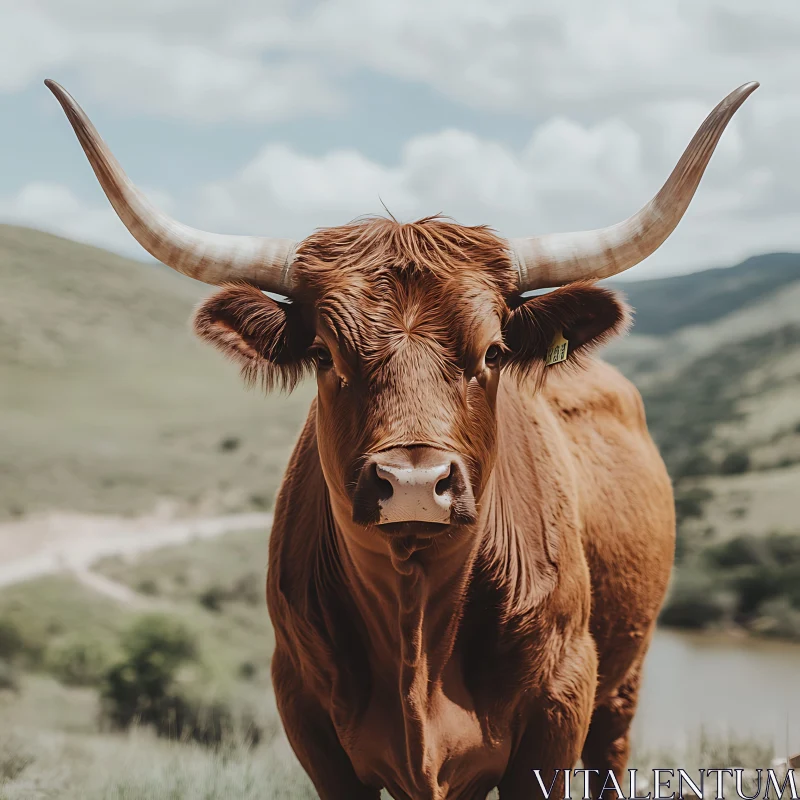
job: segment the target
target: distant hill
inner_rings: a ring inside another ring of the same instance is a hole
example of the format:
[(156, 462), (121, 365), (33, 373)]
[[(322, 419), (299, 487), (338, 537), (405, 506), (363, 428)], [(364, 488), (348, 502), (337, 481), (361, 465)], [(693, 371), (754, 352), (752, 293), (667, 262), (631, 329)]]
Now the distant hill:
[(208, 287), (180, 276), (158, 264), (136, 262), (99, 249), (30, 229), (0, 225), (0, 364), (55, 369), (111, 357), (120, 352), (130, 355), (130, 347), (170, 346), (184, 348), (188, 342), (186, 318), (200, 298), (208, 293)]
[(637, 383), (645, 403), (648, 425), (673, 478), (677, 525), (676, 571), (662, 619), (667, 624), (690, 627), (736, 626), (768, 636), (800, 637), (800, 597), (797, 564), (792, 555), (800, 544), (800, 255), (774, 254), (753, 258), (733, 268), (710, 270), (692, 275), (622, 286), (638, 312), (632, 335), (610, 346), (604, 355)]
[(674, 479), (679, 505), (685, 500), (690, 513), (681, 520), (685, 535), (702, 537), (706, 542), (742, 534), (777, 531), (800, 532), (800, 501), (798, 495), (800, 468), (800, 254), (773, 254), (752, 258), (730, 269), (715, 269), (667, 279), (617, 284), (637, 311), (633, 334), (611, 345), (603, 355), (637, 384), (645, 402), (648, 424)]
[(235, 368), (194, 338), (187, 324), (195, 304), (213, 290), (156, 264), (141, 263), (45, 233), (0, 224), (0, 518), (54, 508), (84, 511), (134, 513), (152, 510), (161, 497), (178, 501), (181, 509), (196, 512), (269, 506), (310, 397), (310, 387), (302, 387), (291, 397), (244, 390)]
[(640, 335), (666, 335), (688, 325), (709, 324), (729, 314), (759, 303), (763, 298), (780, 290), (782, 286), (800, 280), (800, 253), (773, 253), (750, 258), (733, 267), (712, 269), (668, 278), (631, 282), (615, 281), (609, 283), (625, 293), (630, 303), (636, 310), (635, 332)]

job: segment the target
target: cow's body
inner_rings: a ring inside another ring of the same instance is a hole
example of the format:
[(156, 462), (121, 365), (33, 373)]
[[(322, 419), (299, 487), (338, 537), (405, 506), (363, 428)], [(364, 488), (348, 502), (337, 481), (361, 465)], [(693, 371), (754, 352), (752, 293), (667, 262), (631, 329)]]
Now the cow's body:
[(671, 487), (663, 465), (648, 434), (639, 393), (615, 369), (595, 361), (584, 372), (565, 372), (549, 380), (540, 393), (526, 381), (501, 383), (498, 401), (498, 459), (480, 506), (479, 521), (468, 535), (420, 550), (404, 561), (391, 556), (387, 545), (360, 546), (339, 532), (351, 524), (346, 509), (331, 506), (318, 453), (316, 407), (312, 407), (280, 493), (270, 547), (268, 601), (277, 636), (273, 668), (276, 695), (289, 739), (322, 798), (375, 798), (383, 785), (397, 798), (482, 798), (499, 782), (503, 799), (536, 797), (535, 767), (548, 777), (554, 768), (571, 769), (582, 752), (586, 768), (622, 769), (627, 755), (627, 736), (635, 705), (641, 664), (668, 580), (675, 540)]

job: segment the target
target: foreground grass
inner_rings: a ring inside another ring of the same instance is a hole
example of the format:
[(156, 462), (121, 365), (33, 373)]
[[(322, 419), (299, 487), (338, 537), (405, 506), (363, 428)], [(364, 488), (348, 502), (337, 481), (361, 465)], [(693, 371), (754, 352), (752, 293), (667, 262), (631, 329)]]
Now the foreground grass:
[(210, 751), (198, 746), (158, 740), (138, 730), (127, 736), (86, 736), (47, 732), (7, 735), (0, 735), (0, 777), (0, 799), (5, 800), (28, 800), (50, 798), (61, 800), (258, 800), (284, 798), (316, 798), (313, 788), (283, 740), (251, 751), (231, 744), (221, 751)]
[(0, 719), (4, 720), (0, 736), (0, 800), (195, 800), (270, 800), (280, 798), (316, 798), (310, 782), (296, 760), (277, 723), (277, 714), (272, 703), (270, 715), (275, 723), (259, 746), (251, 749), (233, 738), (215, 750), (188, 743), (158, 739), (147, 730), (135, 729), (127, 733), (110, 733), (99, 728), (99, 703), (94, 690), (67, 688), (42, 675), (25, 675), (17, 693), (0, 691)]
[[(0, 692), (0, 711), (6, 724), (0, 736), (0, 800), (167, 800), (266, 800), (315, 798), (316, 794), (281, 733), (256, 748), (249, 749), (234, 741), (217, 750), (156, 738), (143, 729), (115, 735), (90, 733), (92, 707), (88, 693), (65, 689), (40, 678), (28, 678), (19, 696), (10, 700)], [(699, 735), (684, 748), (667, 751), (634, 752), (629, 766), (641, 770), (641, 786), (652, 781), (652, 768), (685, 768), (691, 776), (699, 767), (762, 768), (770, 766), (773, 755), (770, 749), (745, 738), (720, 740)], [(31, 708), (56, 701), (61, 715), (44, 715), (36, 725), (30, 714)], [(581, 797), (581, 779), (576, 779), (572, 796)]]
[(0, 619), (11, 619), (22, 629), (32, 648), (45, 646), (60, 636), (83, 632), (107, 640), (114, 639), (141, 610), (163, 611), (179, 616), (217, 651), (225, 651), (227, 663), (248, 656), (269, 661), (273, 639), (265, 604), (265, 589), (267, 534), (263, 529), (229, 534), (217, 540), (198, 540), (140, 555), (133, 561), (116, 558), (105, 559), (96, 565), (95, 571), (134, 590), (141, 600), (137, 607), (130, 607), (101, 596), (69, 574), (49, 575), (5, 588), (0, 591)]
[[(109, 558), (97, 566), (98, 572), (137, 591), (146, 609), (171, 614), (192, 630), (201, 652), (190, 676), (212, 701), (222, 697), (231, 709), (243, 708), (252, 713), (264, 734), (258, 746), (250, 749), (234, 739), (216, 750), (155, 737), (148, 729), (116, 734), (103, 730), (97, 688), (68, 688), (49, 675), (49, 652), (63, 640), (77, 635), (98, 640), (113, 650), (122, 634), (142, 612), (98, 595), (69, 576), (51, 576), (0, 591), (0, 619), (11, 619), (26, 635), (26, 664), (21, 667), (18, 691), (0, 691), (0, 800), (55, 798), (70, 800), (156, 800), (207, 800), (263, 798), (312, 798), (316, 796), (283, 737), (269, 680), (269, 664), (274, 642), (263, 599), (267, 536), (263, 531), (244, 531), (217, 540), (199, 541), (140, 555), (134, 562)], [(700, 735), (683, 748), (666, 751), (635, 751), (630, 766), (642, 769), (681, 767), (690, 770), (705, 766), (768, 767), (773, 756), (769, 748), (748, 740), (714, 739)]]
[(268, 686), (268, 669), (274, 645), (274, 636), (265, 605), (267, 534), (263, 529), (225, 535), (221, 539), (197, 541), (144, 554), (131, 563), (119, 558), (106, 559), (95, 566), (98, 572), (138, 592), (156, 608), (166, 609), (181, 616), (196, 632), (203, 651), (204, 661), (219, 678), (237, 679), (244, 670), (250, 680)]
[[(114, 558), (101, 565), (106, 575), (124, 582), (139, 593), (140, 603), (133, 608), (100, 595), (69, 575), (49, 576), (0, 590), (0, 618), (22, 633), (24, 644), (16, 660), (19, 670), (40, 675), (51, 674), (63, 680), (63, 654), (65, 647), (78, 642), (107, 657), (108, 666), (118, 658), (121, 636), (141, 614), (165, 614), (183, 625), (197, 644), (197, 658), (181, 670), (181, 683), (200, 704), (222, 704), (238, 719), (250, 718), (267, 739), (280, 730), (270, 683), (270, 663), (274, 639), (264, 600), (266, 534), (262, 531), (227, 535), (223, 541), (196, 542), (146, 555), (132, 565)], [(81, 718), (84, 732), (96, 730), (96, 720), (76, 715), (73, 720)], [(34, 705), (29, 718), (35, 718), (35, 700), (21, 704), (20, 709)], [(52, 706), (54, 702), (40, 697), (42, 705)]]

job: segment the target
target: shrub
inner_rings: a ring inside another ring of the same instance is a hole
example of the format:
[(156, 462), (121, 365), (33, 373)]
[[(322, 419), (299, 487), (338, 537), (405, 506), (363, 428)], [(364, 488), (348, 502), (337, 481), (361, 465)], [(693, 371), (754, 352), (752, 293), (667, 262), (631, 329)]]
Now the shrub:
[(141, 594), (149, 596), (155, 596), (160, 593), (158, 583), (153, 579), (144, 579), (138, 583), (136, 590)]
[(728, 612), (728, 604), (713, 584), (706, 580), (678, 575), (679, 579), (674, 584), (659, 619), (664, 626), (694, 629), (703, 629), (723, 620)]
[(41, 666), (45, 649), (45, 637), (43, 631), (39, 628), (32, 630), (22, 628), (12, 617), (0, 618), (0, 660), (5, 660), (17, 666), (22, 666), (35, 669)]
[(759, 609), (758, 616), (752, 624), (753, 629), (762, 635), (774, 637), (800, 639), (800, 610), (791, 606), (787, 598), (779, 597), (766, 601)]
[(741, 568), (732, 576), (730, 583), (737, 596), (737, 612), (744, 617), (752, 616), (763, 603), (779, 595), (781, 591), (779, 569), (769, 565), (756, 565), (751, 567)]
[(269, 508), (270, 502), (270, 498), (265, 495), (256, 493), (251, 495), (249, 499), (252, 506), (259, 509), (265, 509)]
[(16, 659), (25, 649), (25, 643), (24, 638), (19, 628), (16, 623), (9, 619), (0, 619), (0, 658), (9, 662)]
[(49, 672), (65, 685), (78, 686), (96, 686), (101, 684), (112, 660), (112, 655), (106, 645), (99, 641), (94, 641), (77, 638), (72, 638), (55, 645), (48, 652), (46, 658), (46, 666)]
[(227, 593), (225, 589), (218, 585), (212, 585), (199, 595), (198, 599), (200, 604), (209, 611), (216, 612), (221, 611), (224, 602), (227, 598)]
[(676, 565), (683, 563), (686, 559), (691, 550), (692, 541), (686, 535), (683, 528), (679, 527), (676, 530), (675, 550), (674, 555), (674, 561)]
[(115, 726), (126, 728), (139, 717), (146, 724), (157, 721), (165, 710), (163, 706), (174, 681), (179, 667), (195, 655), (196, 649), (192, 636), (180, 623), (161, 615), (148, 615), (135, 622), (124, 636), (122, 642), (123, 658), (107, 670), (103, 680), (102, 695), (105, 714)]
[[(101, 692), (104, 716), (113, 727), (125, 729), (135, 723), (153, 728), (158, 735), (181, 740), (189, 740), (207, 745), (218, 744), (231, 736), (237, 728), (234, 715), (226, 705), (218, 700), (209, 702), (199, 698), (178, 681), (180, 667), (196, 657), (196, 648), (193, 636), (181, 623), (163, 615), (149, 615), (137, 621), (122, 639), (123, 658), (108, 669), (105, 675)], [(249, 724), (244, 736), (246, 743), (256, 744), (262, 734), (257, 726)]]
[(785, 564), (800, 564), (800, 535), (796, 534), (789, 534), (777, 532), (773, 532), (765, 540), (768, 549), (778, 563)]
[(158, 654), (159, 660), (165, 669), (173, 669), (183, 663), (196, 657), (197, 649), (193, 635), (180, 621), (162, 614), (148, 614), (138, 619), (128, 630), (122, 638), (122, 648), (135, 664), (149, 663), (151, 658)]
[(253, 572), (245, 575), (238, 579), (234, 584), (229, 593), (230, 599), (239, 601), (254, 606), (265, 605), (265, 575), (261, 572)]
[(714, 566), (726, 569), (743, 566), (749, 566), (763, 563), (766, 555), (764, 543), (748, 535), (741, 535), (721, 544), (707, 548), (705, 553), (707, 560)]
[(720, 473), (726, 475), (741, 474), (749, 471), (751, 466), (750, 456), (746, 451), (738, 450), (730, 453), (725, 456), (720, 465)]
[(218, 584), (214, 584), (205, 589), (198, 597), (199, 603), (207, 610), (218, 613), (226, 602), (241, 602), (250, 605), (262, 605), (265, 601), (265, 576), (261, 573), (252, 572), (240, 577), (229, 589)]
[(244, 661), (239, 666), (238, 674), (244, 680), (252, 680), (256, 676), (258, 669), (256, 665), (251, 661)]
[(676, 479), (687, 477), (694, 477), (712, 474), (716, 471), (713, 461), (706, 455), (702, 453), (696, 453), (686, 458), (675, 470), (675, 475)]
[(33, 756), (14, 736), (3, 736), (0, 740), (0, 789), (6, 781), (14, 781), (34, 760)]
[(676, 491), (675, 498), (676, 522), (679, 527), (686, 519), (693, 518), (699, 518), (703, 516), (704, 504), (710, 500), (713, 496), (712, 492), (704, 488), (698, 487)]
[(19, 688), (18, 681), (18, 675), (16, 670), (12, 664), (5, 660), (0, 659), (0, 691), (4, 690), (16, 692)]

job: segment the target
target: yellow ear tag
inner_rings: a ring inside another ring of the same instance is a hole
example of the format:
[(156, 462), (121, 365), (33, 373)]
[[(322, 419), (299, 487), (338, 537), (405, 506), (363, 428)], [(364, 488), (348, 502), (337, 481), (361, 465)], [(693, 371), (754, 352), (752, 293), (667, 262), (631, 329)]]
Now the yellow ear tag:
[(546, 366), (550, 366), (562, 362), (566, 360), (568, 356), (568, 341), (563, 337), (563, 332), (559, 331), (554, 337), (550, 347), (547, 352), (546, 362)]

